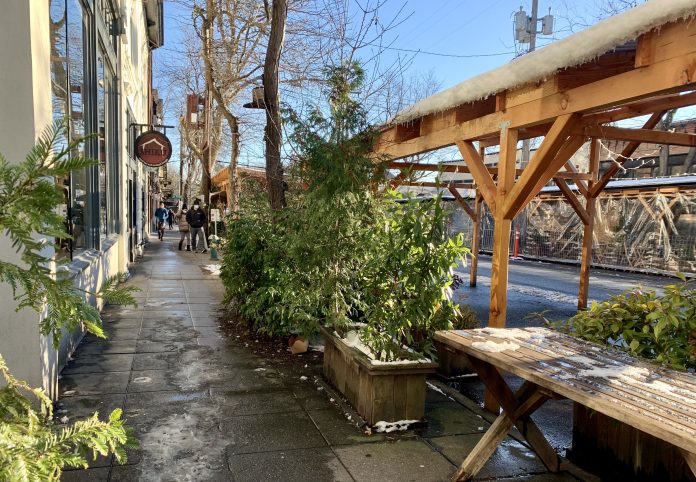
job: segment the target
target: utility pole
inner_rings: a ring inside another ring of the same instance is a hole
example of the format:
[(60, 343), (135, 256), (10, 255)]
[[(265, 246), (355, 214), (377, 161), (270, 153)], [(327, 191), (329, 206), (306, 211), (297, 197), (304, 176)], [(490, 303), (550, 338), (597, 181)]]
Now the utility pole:
[[(532, 0), (531, 18), (530, 25), (530, 38), (528, 52), (534, 51), (536, 46), (536, 38), (537, 32), (536, 28), (538, 9), (538, 0)], [(522, 158), (520, 167), (523, 169), (528, 165), (530, 158), (531, 152), (530, 139), (524, 139), (522, 147)]]
[[(517, 41), (521, 43), (528, 43), (529, 45), (527, 52), (531, 52), (535, 50), (536, 46), (536, 38), (538, 33), (550, 36), (553, 32), (553, 17), (550, 13), (541, 19), (542, 25), (541, 31), (537, 31), (537, 25), (540, 19), (538, 17), (538, 0), (532, 0), (531, 16), (527, 16), (526, 12), (520, 6), (520, 11), (515, 14), (515, 36)], [(523, 139), (522, 152), (521, 168), (525, 168), (528, 164), (530, 159), (530, 139)]]

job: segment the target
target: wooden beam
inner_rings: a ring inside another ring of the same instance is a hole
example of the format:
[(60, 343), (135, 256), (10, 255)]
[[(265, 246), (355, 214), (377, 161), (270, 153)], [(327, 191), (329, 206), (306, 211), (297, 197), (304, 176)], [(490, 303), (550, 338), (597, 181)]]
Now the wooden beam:
[[(587, 308), (589, 285), (590, 271), (592, 259), (593, 235), (596, 211), (596, 207), (597, 197), (587, 196), (585, 209), (587, 216), (587, 221), (583, 220), (584, 225), (581, 261), (580, 280), (578, 296), (578, 309), (581, 310)], [(596, 175), (599, 170), (599, 143), (597, 139), (592, 139), (590, 146), (589, 171)], [(590, 181), (590, 188), (592, 188), (594, 181)]]
[(464, 165), (456, 165), (432, 164), (412, 162), (397, 162), (393, 161), (389, 163), (389, 169), (399, 169), (403, 171), (409, 171), (407, 170), (416, 171), (440, 172), (457, 173), (469, 173), (469, 168)]
[(553, 177), (560, 179), (576, 181), (579, 180), (592, 180), (592, 174), (590, 173), (571, 172), (565, 171), (560, 171)]
[(696, 135), (692, 134), (652, 130), (648, 129), (634, 129), (606, 126), (587, 126), (576, 131), (576, 134), (582, 134), (590, 138), (609, 139), (627, 141), (636, 141), (642, 143), (665, 144), (692, 147), (696, 147)]
[(581, 220), (585, 225), (589, 223), (589, 218), (588, 214), (585, 209), (581, 204), (579, 200), (568, 186), (566, 181), (557, 177), (554, 177), (554, 181), (559, 188), (564, 197), (569, 203)]
[(473, 224), (472, 240), (472, 244), (471, 248), (472, 256), (470, 267), (470, 287), (475, 287), (477, 283), (477, 270), (480, 232), (481, 216), (481, 196), (477, 190), (475, 198), (474, 210), (475, 216), (475, 220)]
[(447, 189), (451, 187), (461, 189), (475, 189), (476, 186), (472, 183), (450, 182), (440, 182), (418, 181), (404, 181), (400, 184), (404, 186), (425, 187), (429, 187), (442, 188)]
[(509, 246), (511, 227), (511, 219), (505, 216), (506, 197), (511, 194), (515, 181), (514, 175), (516, 164), (517, 142), (517, 130), (504, 127), (501, 131), (501, 146), (499, 162), (499, 177), (496, 195), (496, 204), (494, 230), (494, 240), (492, 258), (489, 316), (488, 325), (492, 327), (504, 327), (506, 323), (506, 316)]
[(485, 165), (482, 157), (471, 142), (467, 141), (457, 141), (456, 144), (468, 166), (472, 175), (482, 195), (492, 212), (495, 212), (496, 200), (496, 186), (490, 173), (487, 169)]
[(561, 147), (570, 145), (567, 142), (569, 134), (575, 126), (579, 118), (579, 114), (567, 114), (557, 118), (549, 132), (542, 142), (525, 170), (506, 199), (503, 215), (510, 220), (528, 201), (528, 197), (536, 195), (543, 185), (551, 179), (568, 160), (572, 153), (563, 159), (558, 156)]
[[(619, 170), (619, 164), (613, 163), (596, 184), (595, 183), (590, 191), (591, 197), (597, 197), (606, 186), (611, 179)], [(621, 164), (630, 158), (637, 148), (640, 146), (641, 142), (635, 141), (626, 145), (620, 155), (622, 160), (617, 162)], [(644, 124), (643, 129), (651, 129), (655, 127), (666, 113), (666, 111), (661, 111), (652, 114), (650, 118)]]
[[(564, 159), (569, 160), (572, 155), (583, 145), (585, 141), (583, 137), (577, 137), (569, 137), (560, 149), (553, 162), (556, 165)], [(535, 198), (548, 180), (540, 179), (535, 185), (527, 197), (521, 205), (520, 210)], [(576, 184), (581, 192), (584, 181), (577, 180)], [(570, 161), (565, 161), (566, 168)], [(517, 214), (515, 213), (512, 218)]]
[(458, 203), (464, 210), (474, 222), (478, 221), (476, 215), (474, 211), (468, 204), (455, 187), (449, 186), (449, 190), (452, 194)]
[[(588, 198), (589, 194), (588, 184), (582, 180), (576, 180), (575, 183), (578, 189), (583, 195)], [(574, 173), (578, 173), (577, 169), (570, 160), (565, 163), (565, 169), (569, 172)], [(580, 145), (578, 149), (582, 146)]]
[(618, 108), (614, 108), (604, 112), (588, 114), (584, 116), (581, 122), (582, 125), (596, 125), (619, 121), (644, 115), (648, 115), (657, 112), (665, 111), (680, 107), (690, 106), (696, 104), (696, 91), (684, 94), (678, 94), (662, 95), (643, 100), (636, 102), (626, 104)]
[[(394, 169), (418, 171), (439, 172), (462, 173), (470, 173), (469, 167), (465, 165), (439, 164), (434, 164), (411, 162), (393, 161), (389, 163), (389, 169)], [(499, 172), (497, 167), (490, 167), (486, 166), (486, 168), (491, 175), (495, 175)], [(516, 172), (518, 175), (522, 173), (523, 169), (518, 169)], [(463, 160), (460, 162), (467, 162)]]
[(654, 61), (655, 47), (655, 41), (656, 33), (654, 29), (639, 36), (637, 42), (634, 65), (638, 68), (649, 66)]

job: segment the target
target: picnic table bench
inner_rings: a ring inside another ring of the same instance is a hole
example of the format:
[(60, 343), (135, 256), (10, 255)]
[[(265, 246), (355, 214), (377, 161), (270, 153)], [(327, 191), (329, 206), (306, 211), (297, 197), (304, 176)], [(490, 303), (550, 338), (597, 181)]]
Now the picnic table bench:
[[(619, 352), (544, 328), (505, 329), (500, 327), (479, 329), (440, 331), (435, 334), (435, 339), (467, 358), (489, 391), (501, 406), (502, 411), (457, 471), (453, 479), (459, 481), (472, 479), (495, 451), (514, 425), (551, 472), (558, 472), (561, 460), (530, 416), (549, 399), (566, 398), (632, 426), (676, 446), (681, 452), (692, 472), (696, 473), (696, 375), (660, 367)], [(525, 380), (521, 387), (514, 393), (501, 375), (501, 370), (515, 375)]]

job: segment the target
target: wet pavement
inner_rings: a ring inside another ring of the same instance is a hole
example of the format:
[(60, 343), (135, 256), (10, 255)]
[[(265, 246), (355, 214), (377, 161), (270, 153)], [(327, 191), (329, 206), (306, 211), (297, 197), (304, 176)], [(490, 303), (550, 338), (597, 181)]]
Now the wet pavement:
[[(108, 307), (104, 312), (104, 324), (110, 340), (103, 341), (87, 335), (62, 373), (57, 415), (73, 420), (98, 411), (105, 417), (114, 408), (122, 408), (128, 424), (135, 429), (141, 448), (130, 451), (127, 465), (118, 465), (110, 458), (99, 458), (90, 469), (65, 471), (63, 481), (446, 481), (489, 426), (490, 417), (477, 404), (459, 396), (449, 397), (433, 389), (428, 389), (425, 426), (397, 434), (365, 434), (321, 382), (321, 365), (308, 356), (305, 364), (261, 357), (220, 329), (218, 319), (223, 289), (218, 277), (204, 267), (213, 263), (207, 255), (178, 251), (174, 233), (168, 233), (163, 242), (155, 241), (149, 245), (142, 260), (132, 266), (130, 284), (141, 288), (138, 308)], [(555, 482), (579, 480), (568, 473), (548, 474), (535, 454), (513, 437), (508, 437), (480, 473), (478, 479)]]

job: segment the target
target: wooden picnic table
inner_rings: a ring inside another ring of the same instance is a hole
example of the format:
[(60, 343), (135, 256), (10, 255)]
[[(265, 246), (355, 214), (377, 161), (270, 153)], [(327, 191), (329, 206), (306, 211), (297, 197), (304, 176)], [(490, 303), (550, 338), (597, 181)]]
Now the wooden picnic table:
[[(485, 328), (481, 329), (440, 331), (436, 333), (435, 338), (468, 359), (489, 391), (502, 407), (501, 413), (462, 464), (453, 479), (458, 481), (473, 478), (486, 462), (514, 425), (551, 472), (559, 471), (560, 459), (530, 416), (549, 399), (567, 398), (659, 438), (679, 448), (691, 470), (696, 474), (696, 375), (669, 369), (637, 359), (617, 350), (590, 343), (546, 328), (507, 329), (503, 328)], [(508, 372), (526, 380), (514, 394), (501, 375), (501, 371)]]

